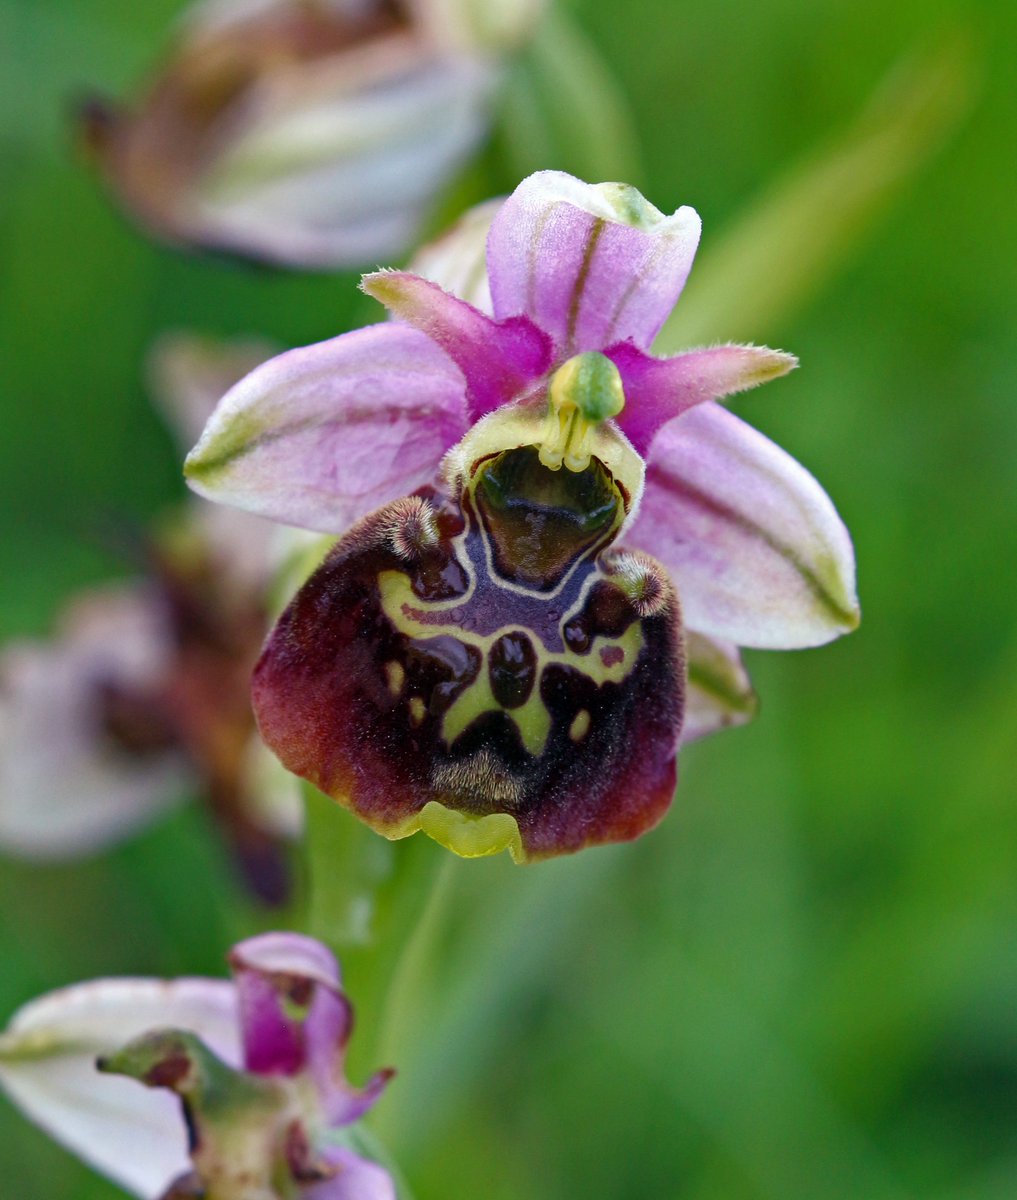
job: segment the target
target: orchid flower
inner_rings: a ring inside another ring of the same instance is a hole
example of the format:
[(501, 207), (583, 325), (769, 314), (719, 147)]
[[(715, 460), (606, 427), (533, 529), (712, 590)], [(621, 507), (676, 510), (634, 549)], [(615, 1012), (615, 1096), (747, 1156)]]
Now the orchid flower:
[(87, 102), (82, 111), (83, 136), (113, 191), (128, 212), (154, 235), (184, 246), (221, 250), (286, 266), (316, 269), (363, 265), (404, 253), (435, 200), (485, 133), (504, 57), (531, 35), (544, 0), (207, 0), (189, 10), (167, 64), (132, 114), (100, 99)]
[(490, 220), (485, 263), (467, 262), (490, 210), (465, 222), (462, 257), (451, 238), (427, 255), (431, 273), (456, 280), (474, 304), (411, 272), (365, 275), (363, 289), (389, 308), (395, 320), (280, 356), (257, 369), (223, 398), (186, 465), (191, 485), (202, 494), (290, 524), (345, 534), (282, 615), (255, 670), (253, 693), (261, 734), (283, 762), (392, 839), (423, 831), (464, 856), (508, 850), (521, 862), (637, 836), (659, 821), (672, 799), (680, 738), (700, 735), (751, 715), (751, 690), (735, 647), (789, 648), (819, 645), (855, 627), (858, 618), (851, 540), (826, 494), (800, 464), (716, 402), (794, 368), (792, 355), (756, 346), (721, 345), (658, 359), (649, 350), (689, 275), (700, 234), (699, 217), (687, 206), (666, 217), (628, 185), (588, 184), (554, 171), (525, 179)]
[[(248, 676), (267, 626), (266, 591), (276, 569), (279, 528), (245, 514), (193, 500), (184, 512), (152, 533), (144, 547), (145, 577), (90, 590), (68, 603), (50, 641), (15, 641), (0, 649), (0, 848), (35, 859), (59, 859), (88, 853), (134, 832), (190, 792), (205, 797), (248, 883), (266, 901), (284, 898), (287, 871), (279, 840), (299, 826), (300, 804), (291, 781), (255, 736), (248, 694)], [(196, 435), (217, 399), (230, 384), (271, 353), (266, 344), (239, 342), (221, 348), (179, 335), (162, 343), (153, 357), (153, 389), (183, 441)]]
[(379, 1071), (362, 1090), (354, 1088), (344, 1078), (343, 1061), (354, 1018), (334, 956), (319, 942), (295, 933), (268, 933), (239, 943), (229, 955), (234, 980), (111, 978), (67, 987), (30, 1002), (16, 1013), (0, 1037), (0, 1085), (30, 1118), (87, 1162), (144, 1200), (189, 1196), (223, 1200), (396, 1200), (390, 1172), (356, 1151), (355, 1124), (375, 1102), (393, 1072)]

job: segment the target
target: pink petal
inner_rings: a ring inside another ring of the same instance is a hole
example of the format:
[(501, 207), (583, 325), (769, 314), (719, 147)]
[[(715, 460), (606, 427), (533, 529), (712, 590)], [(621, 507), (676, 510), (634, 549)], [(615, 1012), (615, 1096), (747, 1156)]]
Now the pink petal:
[(548, 339), (525, 316), (498, 322), (429, 281), (408, 273), (391, 271), (365, 275), (362, 285), (364, 291), (386, 305), (395, 316), (422, 331), (454, 361), (466, 379), (470, 416), (473, 421), (516, 397), (549, 368), (551, 359)]
[(753, 718), (757, 710), (757, 700), (737, 647), (730, 643), (709, 637), (691, 630), (686, 630), (686, 646), (688, 681), (686, 692), (686, 704), (681, 739), (685, 744), (726, 728), (744, 724)]
[(626, 394), (626, 405), (618, 421), (638, 452), (646, 458), (654, 435), (668, 421), (704, 401), (715, 400), (743, 391), (785, 374), (798, 365), (793, 355), (763, 347), (728, 345), (688, 351), (671, 358), (659, 359), (649, 356), (628, 342), (607, 351), (621, 373)]
[(681, 293), (692, 264), (700, 234), (700, 220), (692, 208), (683, 207), (666, 217), (627, 185), (611, 183), (589, 185), (561, 172), (543, 171), (524, 179), (494, 218), (488, 241), (488, 267), (495, 317), (503, 318), (524, 314), (553, 337), (560, 357), (629, 340), (647, 349)]
[(626, 538), (650, 552), (670, 570), (677, 584), (687, 626), (743, 646), (788, 649), (822, 644), (858, 626), (853, 545), (827, 494), (804, 468), (767, 438), (718, 405), (708, 402), (661, 428), (652, 445), (642, 508)]
[(129, 835), (185, 796), (194, 780), (183, 754), (169, 747), (138, 752), (118, 747), (103, 724), (102, 705), (106, 689), (143, 696), (159, 692), (173, 652), (168, 618), (156, 594), (141, 586), (122, 585), (83, 594), (64, 614), (59, 632), (50, 642), (19, 642), (8, 645), (0, 656), (0, 848), (38, 859), (71, 857), (89, 853)]
[(466, 427), (463, 378), (452, 362), (423, 335), (404, 326), (384, 323), (281, 355), (253, 371), (223, 398), (184, 467), (192, 488), (200, 494), (282, 522), (324, 532), (338, 532), (377, 507), (432, 480), (442, 454), (461, 437)]
[(327, 1150), (323, 1158), (337, 1171), (333, 1177), (323, 1182), (306, 1186), (301, 1191), (301, 1200), (397, 1200), (396, 1187), (389, 1172), (378, 1164), (361, 1157), (348, 1149), (335, 1148)]
[(299, 934), (269, 933), (237, 944), (229, 956), (238, 991), (246, 1069), (259, 1074), (295, 1075), (307, 1067), (313, 1050), (328, 1056), (330, 1062), (343, 1052), (352, 1023), (352, 1010), (340, 987), (338, 964), (330, 952), (319, 942)]
[(138, 1196), (156, 1200), (172, 1180), (191, 1169), (178, 1099), (168, 1092), (141, 1090), (133, 1080), (98, 1073), (95, 1067), (96, 1056), (113, 1051), (149, 1030), (171, 1025), (193, 1031), (232, 1066), (240, 1064), (234, 985), (224, 980), (103, 979), (58, 990), (21, 1007), (0, 1037), (0, 1085), (28, 1117), (81, 1158)]
[(229, 141), (220, 138), (208, 170), (195, 175), (174, 213), (184, 238), (285, 266), (324, 269), (365, 266), (402, 257), (417, 239), (427, 212), (484, 135), (498, 72), (492, 60), (466, 55), (435, 54), (420, 37), (375, 45), (373, 54), (333, 56), (314, 65), (289, 63), (288, 78), (266, 79), (245, 106), (235, 106)]
[(371, 1107), (386, 1083), (389, 1073), (378, 1073), (363, 1090), (354, 1089), (343, 1076), (343, 1059), (353, 1020), (352, 1006), (342, 991), (338, 965), (330, 950), (310, 937), (291, 933), (269, 933), (240, 942), (231, 952), (230, 959), (238, 991), (246, 1068), (258, 1074), (291, 1076), (306, 1071), (314, 1081), (328, 1122), (336, 1126), (353, 1122)]
[(287, 266), (326, 269), (393, 260), (411, 247), (435, 202), (486, 133), (501, 72), (497, 56), (473, 44), (473, 21), (457, 13), (455, 37), (435, 26), (432, 3), (386, 6), (379, 0), (327, 0), (307, 6), (306, 0), (214, 0), (189, 6), (184, 30), (164, 71), (148, 83), (145, 100), (132, 115), (92, 102), (82, 121), (92, 151), (122, 205), (138, 222), (164, 240), (222, 250)]

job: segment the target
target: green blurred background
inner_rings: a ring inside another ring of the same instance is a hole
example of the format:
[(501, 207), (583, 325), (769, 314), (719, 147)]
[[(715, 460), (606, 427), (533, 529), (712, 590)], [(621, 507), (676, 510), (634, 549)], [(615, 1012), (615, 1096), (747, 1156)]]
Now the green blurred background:
[[(975, 76), (970, 108), (948, 141), (866, 230), (849, 220), (837, 262), (798, 304), (769, 307), (764, 279), (733, 301), (733, 329), (714, 311), (711, 335), (764, 341), (796, 351), (803, 369), (736, 407), (801, 459), (828, 488), (855, 536), (864, 618), (860, 632), (828, 648), (790, 655), (747, 655), (763, 704), (757, 722), (686, 751), (678, 800), (665, 825), (639, 843), (519, 871), (500, 861), (457, 864), (457, 923), (443, 947), (433, 1003), (422, 1013), (379, 1124), (421, 1200), (660, 1197), (701, 1200), (1004, 1200), (1017, 1195), (1017, 688), (1017, 544), (1017, 248), (1013, 168), (1017, 131), (1017, 8), (1008, 0), (941, 9), (927, 0), (769, 0), (692, 5), (681, 0), (584, 0), (574, 12), (629, 97), (641, 143), (641, 186), (661, 208), (691, 202), (704, 217), (703, 261), (784, 172), (846, 129), (895, 61), (942, 38), (968, 40)], [(266, 335), (300, 345), (374, 317), (350, 276), (290, 276), (179, 255), (150, 245), (115, 213), (69, 144), (66, 105), (87, 84), (125, 95), (156, 55), (178, 0), (0, 0), (0, 635), (43, 634), (72, 590), (125, 571), (97, 533), (111, 517), (146, 518), (183, 493), (175, 449), (145, 397), (141, 365), (152, 338), (165, 328)], [(41, 868), (0, 860), (0, 1016), (47, 988), (107, 973), (219, 973), (228, 942), (265, 922), (238, 898), (201, 813), (186, 809), (128, 845), (84, 864)], [(0, 1197), (110, 1199), (118, 1195), (1, 1103)], [(503, 152), (519, 129), (499, 136), (460, 190), (469, 199), (513, 185)], [(368, 1048), (381, 972), (364, 953), (352, 956), (350, 982)], [(560, 131), (554, 146), (513, 145), (514, 163), (584, 168), (583, 151)], [(775, 296), (795, 269), (795, 227), (772, 271)]]

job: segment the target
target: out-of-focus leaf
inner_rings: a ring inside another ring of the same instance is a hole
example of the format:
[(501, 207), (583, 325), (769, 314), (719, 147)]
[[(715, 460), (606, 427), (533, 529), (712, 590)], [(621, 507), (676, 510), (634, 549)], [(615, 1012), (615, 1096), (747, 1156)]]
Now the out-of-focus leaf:
[(498, 1049), (497, 1031), (505, 1026), (513, 1010), (524, 1004), (535, 980), (544, 977), (560, 948), (585, 927), (590, 897), (610, 883), (623, 859), (624, 847), (611, 847), (545, 864), (537, 870), (519, 870), (503, 856), (468, 866), (457, 897), (457, 906), (466, 919), (441, 973), (440, 985), (417, 1022), (424, 1034), (400, 1062), (400, 1084), (370, 1116), (372, 1127), (410, 1159), (436, 1135), (461, 1096), (475, 1090), (488, 1062)]
[[(643, 979), (672, 981), (668, 987), (635, 991), (624, 968), (614, 978), (600, 981), (601, 1003), (574, 1014), (576, 1020), (589, 1022), (590, 1041), (603, 1038), (620, 1050), (632, 1070), (629, 1086), (637, 1088), (640, 1079), (664, 1089), (676, 1112), (690, 1117), (720, 1144), (753, 1183), (753, 1194), (771, 1200), (855, 1200), (906, 1200), (909, 1194), (888, 1162), (826, 1088), (810, 1064), (791, 1052), (755, 1010), (750, 997), (741, 996), (702, 968), (696, 960), (662, 944), (655, 955), (644, 951), (639, 969)], [(683, 1019), (668, 1019), (679, 1004)], [(646, 1028), (658, 1031), (655, 1039), (645, 1037)]]
[(666, 353), (722, 337), (766, 339), (779, 330), (785, 318), (827, 282), (896, 193), (940, 147), (970, 107), (977, 73), (969, 41), (955, 33), (949, 40), (897, 64), (854, 125), (826, 149), (786, 174), (713, 246), (706, 240), (684, 296), (656, 340), (655, 352)]
[(501, 134), (510, 173), (519, 179), (538, 169), (562, 169), (590, 181), (622, 180), (638, 185), (641, 178), (639, 138), (628, 100), (609, 67), (590, 40), (565, 11), (551, 7), (532, 46), (511, 73), (502, 99)]

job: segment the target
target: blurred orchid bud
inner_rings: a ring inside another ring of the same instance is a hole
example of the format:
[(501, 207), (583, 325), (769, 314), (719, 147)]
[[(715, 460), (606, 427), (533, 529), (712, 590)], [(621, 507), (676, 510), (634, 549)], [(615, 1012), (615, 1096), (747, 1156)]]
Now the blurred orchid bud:
[(85, 142), (119, 201), (139, 224), (162, 240), (298, 268), (317, 269), (370, 265), (408, 250), (437, 195), (484, 135), (504, 56), (532, 33), (545, 0), (293, 0), (207, 0), (187, 13), (173, 51), (133, 111), (102, 100), (88, 100), (81, 113)]
[[(39, 861), (58, 861), (96, 852), (129, 836), (190, 795), (209, 811), (245, 886), (264, 903), (282, 904), (289, 895), (290, 875), (286, 843), (298, 835), (303, 811), (298, 789), (258, 739), (248, 697), (250, 672), (267, 629), (272, 580), (306, 551), (307, 537), (221, 506), (193, 503), (163, 515), (138, 537), (134, 578), (84, 590), (65, 604), (51, 638), (0, 643), (0, 852)], [(187, 445), (197, 437), (221, 394), (277, 348), (254, 338), (220, 343), (184, 333), (164, 334), (149, 355), (150, 388), (173, 432)]]

